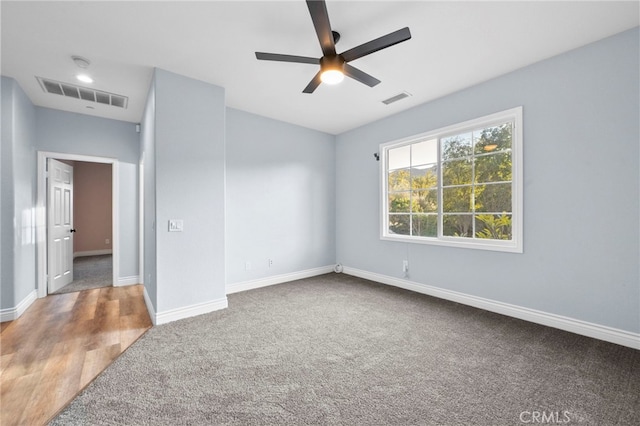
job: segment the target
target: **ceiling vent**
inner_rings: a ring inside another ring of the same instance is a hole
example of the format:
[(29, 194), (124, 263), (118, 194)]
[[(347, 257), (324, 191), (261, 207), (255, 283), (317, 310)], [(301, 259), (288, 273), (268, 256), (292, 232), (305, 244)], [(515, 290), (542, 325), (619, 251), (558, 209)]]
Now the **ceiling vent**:
[(107, 92), (95, 90), (88, 88), (44, 78), (36, 77), (42, 88), (47, 93), (60, 95), (77, 99), (126, 109), (128, 104), (128, 97)]
[(408, 97), (411, 96), (408, 92), (403, 92), (396, 95), (382, 101), (385, 105), (388, 105)]

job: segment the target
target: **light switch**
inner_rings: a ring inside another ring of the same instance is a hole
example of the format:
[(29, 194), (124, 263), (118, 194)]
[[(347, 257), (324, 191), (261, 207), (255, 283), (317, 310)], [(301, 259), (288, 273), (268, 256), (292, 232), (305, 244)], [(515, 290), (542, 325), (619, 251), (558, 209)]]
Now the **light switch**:
[(183, 220), (169, 220), (169, 232), (182, 232), (183, 230)]

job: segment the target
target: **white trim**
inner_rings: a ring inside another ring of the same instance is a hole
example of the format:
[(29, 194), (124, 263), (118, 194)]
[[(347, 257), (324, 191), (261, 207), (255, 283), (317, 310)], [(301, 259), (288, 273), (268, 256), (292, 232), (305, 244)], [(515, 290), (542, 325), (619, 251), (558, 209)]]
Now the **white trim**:
[(140, 277), (136, 275), (137, 276), (120, 277), (116, 282), (113, 287), (119, 287), (131, 285), (141, 284), (140, 279)]
[(119, 249), (120, 245), (119, 226), (119, 160), (112, 158), (43, 151), (37, 151), (37, 190), (36, 213), (36, 240), (37, 262), (37, 296), (41, 298), (47, 296), (47, 249), (46, 245), (47, 233), (46, 202), (47, 197), (46, 190), (46, 168), (47, 158), (112, 164), (112, 221), (113, 283), (117, 282), (119, 275)]
[(144, 241), (145, 243), (144, 234), (144, 170), (144, 160), (143, 153), (139, 163), (139, 174), (138, 178), (139, 182), (138, 203), (138, 208), (139, 216), (138, 214), (139, 246), (138, 256), (139, 280), (140, 284), (144, 284)]
[(12, 321), (18, 319), (31, 305), (37, 298), (37, 294), (36, 290), (32, 290), (16, 307), (10, 308), (0, 309), (0, 322)]
[(99, 250), (79, 251), (73, 253), (73, 257), (74, 259), (78, 257), (87, 257), (92, 256), (103, 255), (112, 254), (114, 250), (110, 249), (103, 249)]
[(505, 303), (432, 286), (361, 270), (344, 266), (343, 272), (346, 274), (401, 288), (474, 307), (539, 324), (567, 331), (581, 335), (621, 345), (640, 350), (640, 334), (588, 322), (554, 314)]
[(155, 320), (152, 322), (156, 325), (163, 324), (182, 319), (204, 314), (214, 311), (227, 308), (228, 304), (226, 297), (223, 298), (179, 308), (173, 309), (155, 314)]
[(334, 272), (335, 265), (330, 265), (328, 266), (320, 267), (296, 272), (278, 275), (264, 278), (241, 282), (226, 285), (226, 293), (230, 294), (263, 287), (316, 276)]
[(147, 310), (153, 325), (155, 326), (156, 324), (156, 315), (155, 310), (148, 294), (146, 287), (143, 287), (143, 296), (145, 304), (147, 308)]
[(113, 160), (112, 164), (112, 252), (112, 268), (113, 276), (112, 281), (114, 284), (118, 282), (120, 275), (120, 202), (119, 195), (120, 191), (119, 186), (119, 178), (120, 174), (119, 169), (119, 164), (118, 160)]

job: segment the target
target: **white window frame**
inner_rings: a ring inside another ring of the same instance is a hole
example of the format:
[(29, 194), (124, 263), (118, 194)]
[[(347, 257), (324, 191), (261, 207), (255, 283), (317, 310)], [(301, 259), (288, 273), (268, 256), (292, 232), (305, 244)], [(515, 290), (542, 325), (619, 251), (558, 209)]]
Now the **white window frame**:
[[(523, 253), (523, 108), (521, 106), (409, 137), (380, 144), (380, 174), (381, 178), (380, 199), (380, 239), (384, 240), (486, 250), (519, 253)], [(499, 124), (513, 123), (512, 134), (512, 240), (496, 240), (488, 239), (442, 236), (442, 207), (440, 202), (438, 208), (438, 237), (427, 237), (393, 234), (389, 233), (388, 190), (388, 150), (428, 140), (438, 139), (438, 193), (442, 193), (441, 138)]]

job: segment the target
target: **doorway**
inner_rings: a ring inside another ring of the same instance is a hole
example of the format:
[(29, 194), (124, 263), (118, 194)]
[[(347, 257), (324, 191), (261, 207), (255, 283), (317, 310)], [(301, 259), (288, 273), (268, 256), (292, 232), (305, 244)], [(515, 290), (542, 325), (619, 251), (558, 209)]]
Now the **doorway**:
[(111, 282), (114, 286), (118, 284), (119, 270), (119, 215), (118, 160), (111, 158), (88, 156), (82, 155), (39, 151), (37, 166), (37, 211), (36, 215), (37, 263), (37, 288), (38, 298), (46, 297), (48, 293), (48, 256), (47, 235), (48, 231), (47, 208), (47, 164), (49, 159), (76, 161), (91, 163), (100, 163), (111, 166), (111, 225), (112, 231), (110, 241), (112, 256), (112, 273)]

